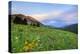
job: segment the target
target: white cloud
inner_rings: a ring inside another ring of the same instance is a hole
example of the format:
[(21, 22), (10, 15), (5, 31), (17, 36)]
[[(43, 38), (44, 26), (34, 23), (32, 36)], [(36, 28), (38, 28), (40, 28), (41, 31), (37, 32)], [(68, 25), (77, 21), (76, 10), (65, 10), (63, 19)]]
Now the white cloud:
[[(41, 21), (47, 19), (49, 17), (53, 16), (52, 17), (54, 18), (59, 16), (64, 12), (57, 10), (55, 11), (53, 11), (48, 13), (36, 14), (28, 15), (34, 17), (36, 20)], [(49, 18), (49, 19), (50, 19), (51, 18)]]
[(57, 17), (61, 15), (63, 12), (64, 11), (58, 10), (51, 12), (50, 15), (54, 16), (52, 17)]
[(44, 19), (50, 15), (47, 14), (32, 14), (34, 15), (29, 15), (40, 21), (44, 20)]
[(63, 14), (63, 20), (71, 22), (74, 20), (76, 20), (78, 18), (77, 14), (78, 16), (77, 12), (73, 12), (75, 13), (67, 13)]

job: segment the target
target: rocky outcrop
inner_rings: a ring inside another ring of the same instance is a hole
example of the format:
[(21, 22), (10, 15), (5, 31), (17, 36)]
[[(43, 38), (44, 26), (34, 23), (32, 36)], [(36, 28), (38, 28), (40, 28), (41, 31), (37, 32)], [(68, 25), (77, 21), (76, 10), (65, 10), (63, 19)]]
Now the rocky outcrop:
[(12, 20), (10, 21), (16, 24), (20, 24), (29, 25), (37, 26), (41, 26), (42, 24), (38, 21), (32, 17), (31, 16), (27, 16), (20, 14), (16, 14), (12, 15), (9, 15), (9, 18)]

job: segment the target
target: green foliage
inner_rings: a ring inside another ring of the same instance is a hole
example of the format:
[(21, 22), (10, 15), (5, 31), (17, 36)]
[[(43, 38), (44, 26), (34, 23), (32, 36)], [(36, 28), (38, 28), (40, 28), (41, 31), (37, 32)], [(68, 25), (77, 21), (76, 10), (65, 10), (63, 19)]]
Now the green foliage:
[(66, 31), (61, 30), (57, 29), (48, 29), (50, 28), (40, 26), (40, 27), (33, 26), (27, 25), (13, 24), (12, 22), (11, 27), (11, 37), (12, 47), (11, 45), (12, 49), (11, 47), (12, 50), (10, 51), (15, 52), (23, 52), (27, 51), (25, 52), (36, 51), (42, 51), (53, 50), (57, 50), (72, 49), (77, 49), (78, 47), (77, 43), (78, 45), (77, 41), (78, 37), (77, 39), (77, 34)]

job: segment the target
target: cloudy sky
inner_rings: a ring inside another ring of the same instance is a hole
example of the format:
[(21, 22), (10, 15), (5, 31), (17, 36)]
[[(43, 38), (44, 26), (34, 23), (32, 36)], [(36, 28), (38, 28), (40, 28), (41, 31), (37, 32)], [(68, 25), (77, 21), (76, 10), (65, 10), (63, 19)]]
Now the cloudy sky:
[(23, 14), (27, 16), (28, 15), (33, 17), (37, 20), (44, 24), (44, 25), (48, 25), (58, 27), (64, 27), (64, 26), (78, 23), (77, 20), (78, 22), (77, 18), (78, 18), (77, 14), (78, 16), (77, 11), (78, 13), (78, 9), (77, 5), (61, 4), (56, 4), (42, 3), (35, 3), (25, 2), (13, 1), (12, 4), (12, 9), (11, 7), (12, 13), (13, 14)]

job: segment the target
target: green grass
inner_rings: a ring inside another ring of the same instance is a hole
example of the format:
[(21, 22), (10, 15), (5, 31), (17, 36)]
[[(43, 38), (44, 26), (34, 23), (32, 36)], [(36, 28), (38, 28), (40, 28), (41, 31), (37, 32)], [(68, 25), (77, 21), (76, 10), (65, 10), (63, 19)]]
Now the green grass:
[(25, 52), (29, 51), (27, 52), (34, 51), (42, 51), (53, 50), (57, 50), (72, 49), (77, 49), (78, 48), (77, 43), (78, 45), (77, 40), (77, 34), (76, 34), (66, 31), (56, 29), (52, 29), (45, 27), (39, 27), (27, 25), (13, 24), (11, 24), (11, 40), (12, 44), (11, 49), (12, 49), (11, 52)]

